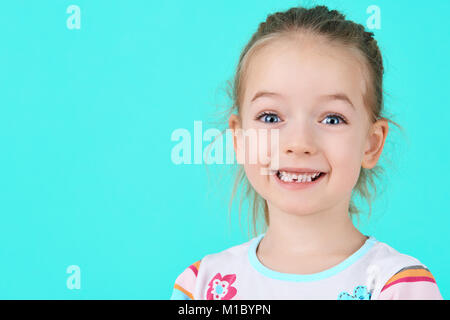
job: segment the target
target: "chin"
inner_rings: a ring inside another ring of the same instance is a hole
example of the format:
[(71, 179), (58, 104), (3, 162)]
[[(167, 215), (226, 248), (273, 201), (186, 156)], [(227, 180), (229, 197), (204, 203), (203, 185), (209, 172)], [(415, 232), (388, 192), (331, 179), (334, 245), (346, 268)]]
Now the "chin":
[(319, 208), (311, 204), (306, 206), (305, 205), (304, 203), (298, 203), (292, 202), (291, 204), (284, 202), (284, 203), (279, 205), (279, 206), (275, 204), (279, 209), (280, 210), (286, 213), (298, 216), (306, 216), (314, 214), (315, 212), (319, 211)]

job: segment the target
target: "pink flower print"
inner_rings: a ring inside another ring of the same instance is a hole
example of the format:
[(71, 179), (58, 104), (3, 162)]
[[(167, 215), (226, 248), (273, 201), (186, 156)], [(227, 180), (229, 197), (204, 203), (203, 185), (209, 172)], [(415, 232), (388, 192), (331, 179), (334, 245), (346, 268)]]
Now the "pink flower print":
[(231, 286), (236, 279), (236, 274), (232, 274), (226, 275), (222, 277), (220, 273), (217, 273), (211, 280), (208, 285), (207, 296), (207, 300), (230, 300), (236, 295), (237, 291), (236, 287)]

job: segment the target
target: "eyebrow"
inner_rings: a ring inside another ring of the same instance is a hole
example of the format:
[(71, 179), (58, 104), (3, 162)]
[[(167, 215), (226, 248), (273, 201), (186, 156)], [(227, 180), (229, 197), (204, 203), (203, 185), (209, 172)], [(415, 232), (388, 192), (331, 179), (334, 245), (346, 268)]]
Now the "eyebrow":
[[(347, 103), (354, 109), (355, 109), (355, 107), (348, 96), (344, 93), (339, 92), (337, 93), (323, 95), (319, 97), (319, 100), (339, 100), (343, 101)], [(284, 97), (280, 94), (275, 92), (265, 91), (258, 91), (251, 100), (251, 102), (252, 102), (262, 97)]]

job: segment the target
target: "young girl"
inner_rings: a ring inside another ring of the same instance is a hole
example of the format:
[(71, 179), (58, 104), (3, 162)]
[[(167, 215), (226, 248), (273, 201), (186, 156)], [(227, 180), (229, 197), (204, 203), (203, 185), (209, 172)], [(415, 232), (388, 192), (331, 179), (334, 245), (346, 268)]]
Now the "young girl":
[[(353, 190), (370, 199), (366, 183), (372, 182), (388, 131), (388, 122), (395, 123), (381, 115), (383, 108), (382, 82), (383, 70), (382, 57), (373, 33), (364, 31), (364, 27), (346, 19), (341, 13), (323, 6), (308, 9), (297, 7), (270, 15), (259, 27), (241, 54), (233, 86), (233, 107), (230, 111), (229, 126), (233, 132), (234, 148), (241, 171), (238, 180), (247, 179), (249, 191), (254, 193), (254, 220), (260, 203), (264, 209), (266, 232), (244, 243), (215, 254), (211, 254), (194, 263), (177, 277), (171, 299), (442, 299), (434, 278), (426, 266), (413, 257), (398, 252), (386, 244), (359, 232), (352, 223), (352, 215), (358, 212), (352, 201)], [(261, 129), (278, 130), (278, 139), (268, 138), (266, 142), (271, 145), (268, 163), (249, 163), (246, 155), (255, 151), (245, 143), (245, 131)]]

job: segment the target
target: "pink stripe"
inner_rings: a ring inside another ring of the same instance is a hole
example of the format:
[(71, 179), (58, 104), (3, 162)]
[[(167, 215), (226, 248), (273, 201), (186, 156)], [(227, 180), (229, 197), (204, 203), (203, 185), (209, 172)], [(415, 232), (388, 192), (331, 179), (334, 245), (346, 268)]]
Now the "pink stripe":
[(194, 273), (196, 277), (198, 275), (198, 271), (196, 267), (193, 265), (189, 266), (189, 267)]
[(409, 283), (407, 282), (398, 284), (380, 293), (378, 297), (379, 300), (441, 300), (443, 299), (436, 284), (437, 283), (429, 282), (422, 281), (418, 282)]
[(395, 284), (405, 282), (411, 282), (426, 281), (435, 283), (435, 280), (432, 278), (424, 276), (420, 276), (416, 277), (404, 277), (392, 282), (388, 285), (382, 288), (381, 292), (386, 289)]

